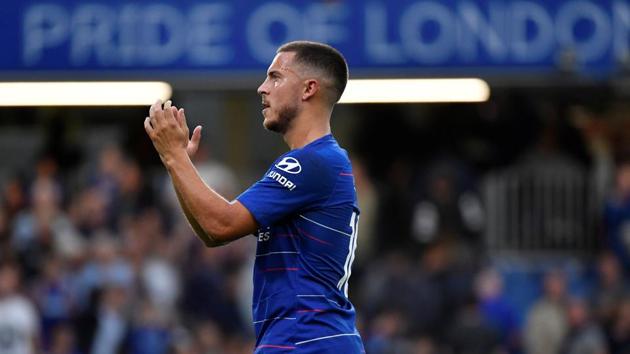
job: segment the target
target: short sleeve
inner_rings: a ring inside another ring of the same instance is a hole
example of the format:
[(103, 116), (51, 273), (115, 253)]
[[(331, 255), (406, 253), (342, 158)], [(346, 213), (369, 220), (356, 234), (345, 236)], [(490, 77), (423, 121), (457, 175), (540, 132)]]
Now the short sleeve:
[(306, 150), (294, 150), (278, 158), (262, 178), (239, 196), (237, 198), (253, 215), (260, 227), (269, 226), (288, 216), (310, 207), (323, 203), (328, 199), (333, 188), (334, 181), (331, 175), (331, 167), (324, 164), (321, 158), (315, 152)]

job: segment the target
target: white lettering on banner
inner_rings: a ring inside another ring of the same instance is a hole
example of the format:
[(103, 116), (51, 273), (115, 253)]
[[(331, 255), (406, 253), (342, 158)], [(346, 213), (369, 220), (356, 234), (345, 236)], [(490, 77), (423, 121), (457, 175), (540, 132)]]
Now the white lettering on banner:
[[(573, 49), (577, 54), (578, 61), (585, 62), (595, 61), (601, 58), (605, 53), (610, 44), (611, 34), (611, 26), (607, 17), (599, 7), (592, 3), (585, 1), (575, 1), (566, 6), (562, 6), (558, 12), (556, 24), (556, 30), (559, 44), (569, 49)], [(588, 20), (592, 25), (593, 30), (590, 38), (579, 40), (575, 37), (575, 25), (582, 20)]]
[(347, 8), (344, 4), (329, 2), (331, 3), (313, 4), (308, 7), (305, 12), (306, 33), (305, 38), (328, 43), (340, 43), (346, 41), (348, 37), (348, 33), (346, 29), (343, 25), (343, 21), (347, 18), (348, 14)]
[(75, 12), (72, 22), (72, 36), (70, 54), (70, 62), (74, 65), (83, 65), (94, 56), (100, 64), (107, 66), (114, 64), (119, 56), (115, 47), (113, 38), (115, 29), (113, 26), (115, 22), (116, 16), (110, 7), (103, 5), (95, 4), (83, 5)]
[[(374, 55), (375, 62), (397, 63), (411, 60), (423, 64), (439, 64), (450, 60), (471, 61), (480, 60), (478, 42), (485, 48), (491, 63), (504, 63), (508, 57), (519, 63), (530, 63), (556, 56), (554, 45), (556, 41), (566, 49), (573, 49), (579, 62), (592, 62), (602, 58), (613, 43), (621, 43), (621, 49), (616, 49), (615, 53), (626, 50), (630, 43), (613, 40), (613, 34), (618, 36), (627, 26), (617, 24), (625, 20), (621, 15), (610, 17), (602, 6), (585, 0), (562, 2), (555, 16), (540, 4), (532, 1), (514, 1), (504, 4), (490, 3), (485, 7), (492, 20), (487, 20), (478, 2), (459, 1), (456, 10), (436, 1), (426, 1), (413, 3), (402, 12), (398, 33), (387, 34), (387, 8), (383, 3), (372, 2), (367, 5), (366, 17), (373, 22), (365, 21), (366, 45), (368, 54)], [(431, 41), (423, 37), (423, 27), (429, 23), (436, 25), (439, 29)], [(589, 34), (575, 34), (578, 23), (584, 27), (583, 21), (587, 21), (592, 29)], [(397, 50), (396, 34), (398, 34), (403, 51)], [(614, 23), (616, 31), (612, 32), (610, 23)], [(528, 28), (535, 28), (533, 38)], [(456, 38), (453, 29), (459, 29)], [(509, 22), (513, 26), (502, 26)], [(370, 40), (374, 41), (375, 45), (370, 45)], [(477, 42), (470, 39), (476, 36)]]
[[(341, 42), (347, 38), (347, 32), (341, 24), (347, 16), (344, 4), (312, 4), (302, 11), (296, 7), (285, 3), (271, 2), (259, 7), (252, 13), (247, 22), (246, 28), (247, 40), (252, 56), (260, 62), (267, 63), (274, 57), (277, 47), (287, 41), (298, 39), (307, 39), (326, 42), (331, 44)], [(283, 38), (271, 38), (271, 30), (274, 25), (282, 25), (284, 33)]]
[(630, 59), (630, 55), (628, 45), (630, 42), (630, 7), (627, 3), (618, 1), (613, 4), (613, 10), (614, 18), (613, 22), (614, 26), (613, 52), (616, 58), (621, 61), (626, 61)]
[(133, 65), (136, 59), (142, 51), (136, 43), (140, 29), (137, 19), (141, 12), (137, 5), (126, 5), (121, 8), (119, 19), (120, 29), (118, 32), (119, 48), (118, 52), (119, 54), (118, 63), (122, 66), (128, 66)]
[(227, 22), (232, 8), (225, 3), (199, 5), (192, 7), (188, 16), (177, 8), (172, 6), (159, 4), (144, 6), (130, 4), (117, 8), (103, 4), (87, 4), (78, 6), (70, 13), (62, 5), (33, 5), (25, 10), (23, 29), (24, 44), (22, 57), (25, 65), (33, 66), (45, 61), (45, 50), (64, 45), (69, 45), (68, 59), (72, 66), (82, 66), (94, 61), (103, 67), (140, 65), (153, 66), (168, 65), (186, 56), (195, 65), (223, 65), (233, 59), (233, 50), (229, 43), (230, 28)]
[[(186, 22), (181, 13), (178, 9), (168, 5), (163, 5), (149, 5), (143, 11), (146, 23), (143, 27), (141, 33), (142, 43), (146, 43), (143, 49), (143, 62), (148, 65), (163, 65), (177, 60), (181, 55), (186, 44), (185, 40)], [(166, 34), (166, 41), (161, 41), (161, 34), (164, 30)]]
[[(451, 56), (454, 50), (455, 36), (455, 22), (452, 14), (446, 6), (436, 2), (420, 2), (412, 5), (402, 16), (400, 23), (400, 33), (403, 46), (409, 55), (418, 62), (423, 63), (436, 63), (445, 61)], [(438, 25), (439, 29), (437, 37), (431, 42), (423, 40), (421, 28), (428, 22), (432, 22)]]
[[(300, 12), (294, 7), (288, 4), (271, 2), (261, 6), (253, 12), (247, 24), (247, 40), (253, 56), (261, 62), (266, 62), (271, 60), (275, 55), (278, 44), (284, 42), (302, 37), (303, 30), (302, 17)], [(273, 24), (279, 24), (283, 26), (285, 31), (284, 37), (278, 41), (274, 41), (270, 35), (270, 30)]]
[[(520, 63), (532, 63), (543, 59), (552, 52), (554, 43), (553, 32), (553, 21), (543, 6), (531, 1), (515, 1), (512, 5), (512, 17), (509, 23), (511, 23), (511, 38), (508, 43), (512, 43), (510, 47), (513, 60)], [(528, 26), (533, 26), (535, 35), (531, 38), (528, 38), (527, 30)]]
[(400, 45), (389, 41), (387, 20), (387, 16), (384, 4), (377, 2), (368, 2), (365, 7), (365, 36), (364, 40), (366, 53), (371, 60), (376, 63), (393, 64), (405, 62), (401, 50)]
[(214, 4), (204, 4), (193, 7), (190, 13), (191, 30), (189, 33), (188, 43), (190, 46), (190, 58), (193, 63), (203, 65), (216, 65), (229, 62), (234, 56), (233, 48), (226, 44), (229, 40), (230, 30), (227, 21), (233, 10), (225, 4), (217, 3)]
[(359, 49), (350, 53), (364, 65), (467, 65), (509, 65), (549, 63), (563, 50), (572, 50), (578, 63), (594, 63), (611, 54), (619, 61), (626, 60), (630, 53), (630, 4), (626, 1), (568, 0), (547, 5), (541, 0), (511, 0), (501, 1), (459, 0), (447, 3), (436, 0), (416, 0), (402, 6), (383, 0), (319, 2), (306, 5), (275, 1), (263, 2), (241, 15), (243, 28), (236, 27), (237, 5), (227, 0), (186, 6), (178, 2), (113, 5), (103, 1), (78, 4), (72, 7), (51, 3), (26, 5), (22, 21), (22, 64), (29, 67), (65, 60), (74, 67), (88, 66), (115, 67), (135, 66), (156, 67), (185, 63), (192, 66), (233, 66), (239, 46), (245, 43), (245, 55), (262, 64), (268, 64), (280, 43), (293, 39), (306, 38)]
[(459, 14), (462, 20), (460, 26), (457, 27), (458, 32), (459, 54), (464, 61), (473, 61), (480, 56), (477, 43), (483, 45), (491, 57), (501, 61), (504, 61), (508, 53), (508, 49), (505, 39), (501, 37), (501, 34), (505, 35), (506, 31), (505, 16), (502, 16), (505, 12), (503, 3), (493, 2), (489, 4), (489, 21), (484, 18), (479, 8), (473, 3), (469, 1), (464, 1), (458, 6)]
[(41, 62), (44, 56), (44, 49), (51, 48), (60, 45), (67, 39), (69, 31), (69, 21), (67, 12), (61, 6), (49, 4), (31, 6), (25, 13), (23, 24), (23, 40), (24, 44), (23, 49), (22, 59), (25, 65), (31, 66)]

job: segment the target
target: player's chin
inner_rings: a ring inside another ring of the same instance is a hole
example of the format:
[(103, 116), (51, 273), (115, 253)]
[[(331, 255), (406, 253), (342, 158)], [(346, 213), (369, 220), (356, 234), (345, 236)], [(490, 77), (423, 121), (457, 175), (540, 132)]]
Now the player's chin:
[(274, 132), (279, 132), (280, 128), (280, 125), (279, 125), (277, 120), (273, 120), (269, 118), (265, 118), (263, 122), (263, 127), (267, 130)]
[(272, 118), (268, 111), (264, 111), (263, 114), (263, 125), (266, 129), (268, 125), (273, 124), (273, 116)]

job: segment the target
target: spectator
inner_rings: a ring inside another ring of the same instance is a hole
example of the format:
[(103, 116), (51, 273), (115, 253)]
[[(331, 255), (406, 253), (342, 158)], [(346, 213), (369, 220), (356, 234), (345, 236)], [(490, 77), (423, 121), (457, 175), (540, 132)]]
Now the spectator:
[(172, 339), (171, 337), (168, 319), (149, 299), (141, 299), (141, 303), (135, 314), (135, 320), (130, 331), (130, 354), (167, 354), (170, 347)]
[[(420, 243), (426, 244), (437, 241), (439, 237), (450, 236), (467, 247), (474, 246), (485, 222), (485, 215), (479, 199), (475, 191), (471, 189), (474, 178), (470, 175), (462, 162), (456, 159), (443, 158), (434, 162), (426, 169), (430, 172), (416, 182), (417, 197), (414, 212), (412, 230), (414, 238)], [(473, 247), (470, 251), (475, 251)]]
[(130, 328), (129, 319), (129, 314), (130, 296), (128, 289), (113, 284), (104, 287), (98, 305), (92, 343), (90, 353), (95, 354), (116, 354), (129, 347), (128, 338)]
[(356, 271), (353, 270), (354, 273), (360, 272), (372, 258), (376, 252), (376, 244), (378, 240), (376, 238), (376, 211), (378, 207), (378, 198), (375, 187), (369, 175), (366, 167), (362, 160), (358, 158), (352, 158), (353, 170), (357, 192), (360, 197), (358, 201), (361, 212), (359, 221), (360, 239), (361, 246), (356, 249)]
[(626, 270), (630, 269), (630, 229), (630, 161), (624, 160), (617, 165), (615, 188), (612, 195), (606, 200), (604, 215), (606, 231), (606, 244), (609, 250), (613, 252)]
[(175, 263), (177, 256), (171, 246), (172, 242), (165, 234), (161, 216), (157, 208), (147, 208), (135, 218), (127, 220), (126, 224), (123, 228), (123, 235), (122, 239), (124, 246), (122, 251), (121, 258), (127, 260), (133, 268), (135, 279), (145, 295), (158, 309), (163, 315), (173, 315), (180, 292), (180, 279), (178, 270)]
[(396, 311), (386, 310), (376, 316), (373, 322), (373, 326), (369, 338), (366, 342), (365, 348), (367, 353), (374, 354), (390, 354), (402, 352), (405, 347), (404, 336), (406, 329), (406, 320), (404, 315)]
[(75, 303), (70, 274), (67, 272), (66, 265), (63, 259), (56, 255), (51, 255), (45, 260), (43, 270), (43, 275), (41, 280), (34, 285), (34, 298), (40, 310), (41, 321), (42, 325), (42, 342), (45, 349), (52, 348), (51, 345), (59, 325), (67, 323), (72, 319)]
[(457, 314), (448, 334), (448, 342), (454, 353), (467, 354), (476, 354), (499, 353), (501, 348), (501, 340), (499, 332), (485, 319), (482, 313), (477, 300), (471, 297), (468, 303), (460, 309), (459, 313)]
[(107, 198), (104, 193), (97, 188), (91, 187), (80, 191), (77, 195), (73, 196), (69, 208), (69, 214), (73, 224), (84, 238), (89, 238), (97, 232), (108, 229)]
[(566, 276), (561, 270), (553, 270), (544, 275), (544, 292), (543, 297), (536, 302), (528, 313), (524, 333), (524, 342), (526, 354), (555, 354), (559, 353), (564, 338), (568, 331), (568, 325), (566, 315)]
[[(124, 216), (137, 215), (147, 208), (156, 205), (157, 199), (151, 185), (147, 181), (137, 161), (130, 159), (126, 159), (117, 173), (117, 178), (119, 189), (114, 202), (116, 207), (114, 211), (115, 221), (119, 221)], [(116, 230), (119, 225), (114, 225)]]
[(118, 176), (124, 169), (124, 156), (119, 146), (112, 144), (103, 147), (100, 151), (97, 160), (97, 166), (88, 165), (88, 187), (101, 196), (105, 214), (104, 221), (109, 228), (115, 228), (117, 221), (117, 209), (119, 206), (115, 203), (121, 189)]
[(3, 354), (33, 354), (39, 351), (40, 348), (38, 340), (39, 335), (38, 314), (34, 305), (28, 298), (20, 294), (20, 271), (16, 264), (5, 261), (0, 264), (0, 349)]
[(5, 207), (7, 218), (9, 220), (13, 220), (18, 213), (26, 206), (27, 202), (27, 198), (25, 194), (25, 189), (21, 179), (16, 177), (10, 179), (5, 183), (3, 185), (2, 191), (2, 195), (3, 203)]
[(519, 344), (517, 320), (515, 312), (509, 304), (503, 293), (503, 281), (498, 271), (492, 268), (488, 268), (481, 271), (477, 276), (475, 286), (476, 294), (479, 301), (480, 311), (485, 321), (499, 336), (503, 350), (510, 352), (516, 352)]
[(413, 341), (410, 353), (415, 354), (438, 354), (439, 349), (437, 345), (434, 340), (430, 337), (426, 336), (421, 336)]
[(194, 333), (197, 351), (200, 353), (211, 354), (222, 354), (223, 348), (224, 347), (222, 339), (223, 335), (220, 329), (214, 321), (202, 321), (195, 328)]
[(608, 335), (610, 344), (611, 354), (625, 354), (630, 353), (630, 297), (627, 297), (620, 305), (618, 309), (617, 314), (611, 329)]
[[(376, 322), (376, 316), (381, 316), (385, 313), (395, 312), (400, 317), (413, 319), (410, 330), (414, 333), (429, 333), (434, 336), (441, 333), (445, 316), (445, 297), (443, 292), (444, 268), (444, 252), (437, 248), (423, 259), (421, 271), (415, 271), (409, 259), (399, 252), (392, 252), (370, 266), (365, 272), (371, 275), (365, 278), (360, 287), (360, 305), (371, 322)], [(390, 314), (386, 318), (391, 318)]]
[(49, 354), (85, 354), (78, 350), (76, 343), (76, 339), (75, 334), (71, 326), (67, 324), (60, 324), (53, 328), (51, 342), (49, 350), (44, 353)]
[(595, 295), (595, 316), (604, 326), (609, 327), (612, 323), (621, 303), (625, 296), (630, 294), (628, 286), (624, 278), (619, 259), (615, 257), (613, 253), (609, 252), (604, 252), (598, 257), (597, 268), (598, 284)]
[[(210, 252), (206, 250), (202, 250), (199, 257), (187, 266), (188, 270), (183, 280), (183, 289), (181, 301), (181, 311), (187, 323), (196, 323), (209, 321), (214, 321), (221, 327), (220, 329), (228, 334), (245, 331), (246, 326), (239, 310), (235, 294), (235, 290), (238, 283), (238, 264), (232, 264), (231, 258), (221, 259), (230, 253)], [(210, 297), (213, 301), (207, 301)]]
[(86, 308), (94, 292), (109, 284), (116, 284), (121, 287), (129, 289), (133, 286), (134, 274), (128, 261), (122, 255), (120, 251), (119, 244), (109, 235), (104, 233), (95, 236), (92, 241), (90, 257), (86, 264), (80, 270), (76, 276), (76, 282), (78, 303), (82, 310)]
[(178, 300), (180, 285), (179, 275), (171, 263), (158, 256), (154, 256), (146, 260), (140, 274), (143, 286), (146, 291), (150, 301), (156, 305), (159, 312), (165, 315), (172, 315), (175, 309), (176, 301)]
[(10, 244), (9, 220), (7, 214), (7, 210), (0, 200), (0, 259), (4, 259), (8, 258), (10, 253), (11, 253)]
[(15, 219), (12, 238), (12, 245), (17, 252), (28, 276), (39, 272), (46, 255), (53, 252), (63, 255), (73, 255), (79, 253), (82, 246), (74, 227), (62, 208), (62, 189), (52, 178), (42, 177), (35, 180), (31, 189), (31, 208), (20, 212)]
[(561, 353), (566, 354), (607, 354), (608, 352), (605, 337), (602, 328), (596, 323), (592, 321), (587, 303), (582, 299), (577, 298), (568, 301), (567, 319), (568, 317), (569, 330), (563, 343)]

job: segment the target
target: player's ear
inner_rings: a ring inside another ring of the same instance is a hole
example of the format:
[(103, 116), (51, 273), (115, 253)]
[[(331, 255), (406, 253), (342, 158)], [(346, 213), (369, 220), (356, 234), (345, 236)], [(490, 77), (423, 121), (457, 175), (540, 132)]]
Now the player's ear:
[(314, 79), (308, 79), (304, 81), (304, 85), (302, 97), (302, 100), (305, 101), (309, 99), (315, 95), (319, 90), (320, 89), (320, 85), (318, 81)]

